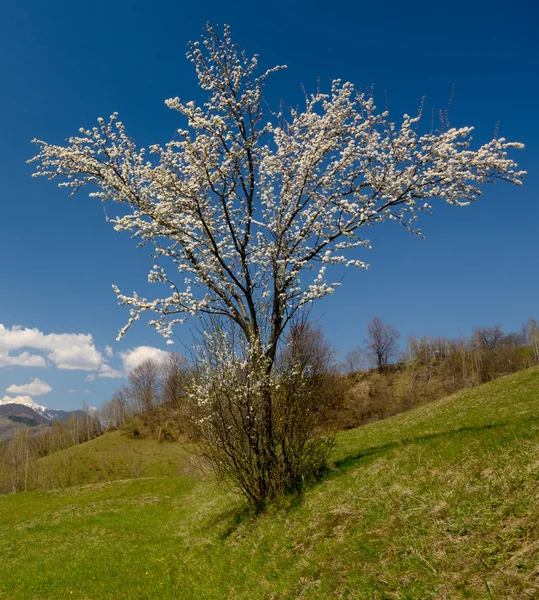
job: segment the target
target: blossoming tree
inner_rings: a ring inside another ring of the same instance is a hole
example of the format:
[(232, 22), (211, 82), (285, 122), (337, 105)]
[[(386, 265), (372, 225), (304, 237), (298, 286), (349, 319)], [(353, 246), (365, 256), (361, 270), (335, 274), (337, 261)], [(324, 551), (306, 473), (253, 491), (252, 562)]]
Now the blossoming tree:
[[(341, 264), (362, 269), (367, 265), (349, 254), (352, 249), (369, 244), (362, 234), (366, 227), (391, 219), (411, 229), (419, 212), (430, 210), (433, 198), (457, 205), (467, 204), (480, 194), (479, 185), (500, 178), (519, 185), (524, 174), (506, 152), (523, 145), (496, 138), (475, 151), (470, 149), (471, 126), (419, 135), (419, 117), (405, 115), (399, 127), (390, 121), (387, 112), (378, 113), (372, 99), (356, 91), (352, 84), (334, 80), (331, 91), (306, 97), (304, 109), (268, 113), (261, 98), (266, 79), (281, 66), (257, 75), (258, 58), (239, 53), (226, 27), (222, 38), (209, 26), (202, 45), (192, 43), (188, 55), (196, 68), (200, 86), (208, 95), (203, 107), (172, 97), (165, 104), (187, 118), (187, 128), (178, 130), (175, 140), (161, 146), (138, 150), (115, 115), (59, 146), (36, 140), (40, 147), (35, 175), (61, 180), (60, 185), (76, 190), (91, 183), (98, 187), (91, 195), (128, 206), (129, 213), (112, 220), (117, 231), (132, 231), (137, 238), (154, 246), (157, 264), (161, 258), (170, 259), (167, 266), (154, 266), (148, 280), (170, 284), (171, 293), (153, 300), (116, 291), (122, 303), (131, 307), (131, 318), (122, 335), (143, 310), (158, 314), (152, 324), (168, 339), (173, 326), (188, 316), (206, 313), (222, 315), (235, 321), (250, 341), (259, 345), (262, 351), (272, 355), (287, 323), (300, 307), (333, 292), (337, 284), (328, 279), (330, 265)], [(306, 271), (316, 268), (316, 276), (303, 277)]]
[(185, 124), (167, 144), (138, 149), (115, 114), (60, 145), (34, 140), (40, 147), (35, 176), (46, 176), (75, 191), (89, 184), (92, 196), (127, 207), (112, 221), (117, 231), (129, 231), (144, 244), (153, 246), (155, 261), (148, 280), (165, 284), (166, 293), (152, 299), (115, 290), (121, 303), (130, 307), (130, 318), (120, 337), (145, 310), (156, 315), (150, 323), (169, 341), (174, 326), (190, 316), (213, 315), (230, 320), (239, 328), (252, 354), (264, 358), (265, 371), (271, 371), (284, 330), (301, 308), (333, 292), (338, 283), (330, 278), (333, 264), (359, 269), (367, 267), (358, 257), (356, 249), (370, 245), (363, 233), (369, 227), (390, 219), (421, 235), (414, 223), (421, 212), (430, 212), (433, 199), (462, 207), (478, 197), (481, 184), (501, 179), (520, 185), (524, 174), (506, 153), (523, 145), (497, 137), (474, 151), (470, 144), (473, 127), (453, 128), (442, 124), (441, 131), (419, 132), (420, 116), (404, 116), (399, 125), (392, 122), (387, 111), (378, 112), (371, 96), (358, 92), (352, 84), (334, 80), (329, 91), (306, 95), (303, 109), (268, 110), (262, 96), (267, 79), (282, 66), (258, 73), (258, 56), (249, 57), (231, 41), (227, 26), (221, 34), (209, 25), (201, 43), (192, 43), (187, 56), (194, 65), (206, 100), (202, 105), (172, 97), (165, 104), (185, 117)]

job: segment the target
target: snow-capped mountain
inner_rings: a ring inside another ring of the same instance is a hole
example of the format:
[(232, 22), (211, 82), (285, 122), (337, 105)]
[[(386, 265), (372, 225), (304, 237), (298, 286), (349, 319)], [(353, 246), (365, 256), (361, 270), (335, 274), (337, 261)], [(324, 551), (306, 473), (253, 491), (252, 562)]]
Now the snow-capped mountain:
[(13, 404), (19, 404), (30, 408), (39, 414), (43, 415), (49, 409), (37, 403), (29, 396), (18, 396), (14, 398), (5, 397), (4, 399), (0, 399), (0, 406), (4, 405)]
[(4, 399), (0, 399), (0, 414), (7, 414), (7, 412), (17, 410), (17, 406), (23, 406), (50, 422), (58, 420), (67, 420), (74, 414), (79, 417), (84, 414), (81, 410), (68, 411), (57, 409), (49, 409), (37, 403), (29, 396), (17, 396), (19, 397), (11, 398), (5, 397)]
[(43, 414), (44, 417), (51, 422), (54, 421), (65, 421), (69, 419), (73, 416), (81, 417), (87, 414), (80, 410), (67, 411), (59, 409), (45, 409), (45, 411)]
[(56, 421), (69, 421), (73, 416), (78, 417), (82, 417), (86, 414), (80, 410), (74, 411), (70, 411), (50, 409), (36, 403), (29, 397), (12, 398), (7, 397), (0, 401), (0, 445), (12, 439), (16, 431), (23, 426), (29, 427), (33, 430), (38, 427), (45, 427), (49, 426)]

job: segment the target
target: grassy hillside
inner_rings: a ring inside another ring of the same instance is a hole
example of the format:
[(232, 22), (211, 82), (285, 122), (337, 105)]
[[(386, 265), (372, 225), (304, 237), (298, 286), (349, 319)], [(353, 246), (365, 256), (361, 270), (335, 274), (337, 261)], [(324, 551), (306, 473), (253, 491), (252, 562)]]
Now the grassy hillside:
[[(412, 599), (435, 598), (520, 599), (539, 598), (539, 369), (532, 369), (338, 436), (332, 471), (300, 499), (292, 500), (256, 518), (245, 513), (242, 501), (210, 479), (191, 475), (145, 478), (0, 497), (0, 599), (188, 599), (223, 598), (252, 600), (289, 599)], [(118, 437), (118, 453), (127, 441)]]
[(340, 429), (348, 429), (386, 418), (413, 408), (498, 378), (531, 367), (533, 364), (532, 347), (503, 347), (494, 352), (485, 349), (481, 350), (466, 349), (452, 345), (452, 350), (441, 356), (431, 354), (423, 355), (407, 361), (392, 365), (381, 372), (377, 369), (365, 370), (344, 376), (341, 381), (345, 391), (344, 398), (337, 420)]
[(41, 487), (45, 488), (70, 486), (96, 482), (145, 477), (172, 476), (190, 473), (195, 470), (198, 462), (195, 455), (184, 446), (173, 443), (160, 443), (152, 439), (130, 439), (118, 431), (113, 431), (90, 441), (50, 455), (39, 460), (38, 469)]

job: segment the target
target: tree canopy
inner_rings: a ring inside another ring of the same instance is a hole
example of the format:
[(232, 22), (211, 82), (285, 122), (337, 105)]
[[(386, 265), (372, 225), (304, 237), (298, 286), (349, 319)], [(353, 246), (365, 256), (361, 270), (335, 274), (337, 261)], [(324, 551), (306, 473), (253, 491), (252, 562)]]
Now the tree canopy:
[(117, 231), (128, 231), (143, 244), (152, 245), (155, 263), (148, 276), (150, 281), (164, 284), (165, 292), (152, 299), (115, 290), (121, 303), (130, 307), (131, 317), (120, 335), (146, 310), (156, 314), (151, 324), (169, 340), (174, 326), (192, 315), (218, 315), (235, 321), (255, 351), (274, 361), (277, 345), (288, 323), (304, 306), (333, 292), (340, 283), (332, 279), (331, 267), (337, 264), (362, 269), (368, 266), (358, 257), (357, 248), (368, 247), (367, 228), (390, 219), (421, 236), (415, 222), (421, 212), (431, 212), (433, 199), (461, 206), (476, 200), (482, 184), (501, 179), (519, 185), (524, 175), (507, 151), (523, 147), (498, 136), (475, 150), (471, 148), (472, 127), (453, 127), (443, 118), (438, 130), (420, 131), (421, 109), (416, 116), (404, 115), (399, 124), (391, 120), (388, 110), (379, 111), (370, 95), (357, 90), (353, 84), (334, 79), (328, 92), (306, 93), (301, 110), (282, 106), (273, 112), (263, 100), (264, 85), (281, 66), (259, 72), (257, 55), (249, 56), (232, 42), (228, 26), (221, 32), (208, 25), (201, 43), (191, 43), (187, 56), (194, 66), (206, 100), (202, 105), (176, 98), (167, 99), (166, 105), (184, 117), (185, 123), (168, 143), (139, 150), (116, 113), (57, 146), (37, 139), (36, 176), (45, 176), (74, 191), (90, 185), (92, 196), (124, 205), (125, 210), (110, 219)]

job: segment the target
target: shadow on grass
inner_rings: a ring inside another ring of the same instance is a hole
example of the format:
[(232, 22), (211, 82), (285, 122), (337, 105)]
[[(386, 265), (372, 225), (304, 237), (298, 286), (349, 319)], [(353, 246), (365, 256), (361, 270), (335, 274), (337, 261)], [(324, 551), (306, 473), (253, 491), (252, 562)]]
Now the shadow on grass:
[[(305, 493), (329, 478), (337, 477), (360, 465), (365, 465), (376, 460), (380, 456), (399, 448), (418, 443), (427, 443), (434, 440), (448, 438), (460, 435), (476, 434), (483, 431), (510, 429), (512, 434), (507, 436), (508, 442), (514, 439), (514, 427), (518, 422), (499, 423), (470, 427), (466, 427), (445, 431), (405, 438), (401, 440), (369, 448), (335, 461), (330, 465), (310, 477), (304, 483), (303, 490), (287, 494), (272, 503), (264, 510), (257, 512), (246, 504), (242, 504), (221, 513), (212, 520), (211, 524), (222, 527), (221, 531), (218, 536), (221, 541), (225, 541), (244, 523), (254, 521), (264, 514), (275, 511), (292, 512), (301, 507)], [(539, 417), (533, 417), (526, 422), (539, 422)]]
[(245, 523), (253, 523), (259, 518), (269, 513), (282, 512), (288, 513), (293, 511), (302, 505), (303, 497), (305, 491), (316, 486), (316, 484), (328, 477), (331, 472), (331, 468), (327, 466), (305, 480), (304, 485), (302, 489), (285, 493), (269, 502), (266, 506), (257, 510), (246, 502), (224, 511), (213, 517), (204, 527), (218, 528), (219, 532), (217, 538), (222, 541), (226, 541), (239, 527)]
[(475, 433), (488, 430), (497, 429), (503, 429), (514, 425), (514, 423), (499, 423), (480, 426), (470, 427), (466, 427), (408, 438), (382, 445), (365, 449), (360, 451), (356, 454), (350, 455), (338, 460), (333, 463), (333, 469), (329, 476), (336, 475), (341, 472), (346, 472), (350, 469), (369, 458), (373, 459), (380, 455), (393, 450), (397, 448), (401, 448), (410, 444), (419, 443), (450, 437), (461, 434)]
[(221, 541), (225, 541), (246, 521), (251, 521), (257, 518), (257, 514), (247, 505), (242, 505), (221, 513), (214, 521), (215, 524), (222, 524), (223, 528), (218, 535), (218, 539)]

